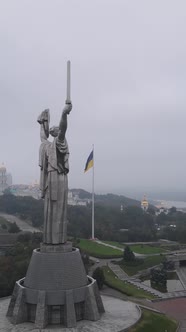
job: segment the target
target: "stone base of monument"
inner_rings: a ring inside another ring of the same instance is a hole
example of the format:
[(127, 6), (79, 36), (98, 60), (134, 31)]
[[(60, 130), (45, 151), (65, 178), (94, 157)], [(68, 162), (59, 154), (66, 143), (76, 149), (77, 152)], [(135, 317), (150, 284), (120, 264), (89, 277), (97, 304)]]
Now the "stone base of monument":
[(70, 243), (63, 245), (46, 245), (42, 244), (40, 249), (34, 249), (27, 272), (26, 277), (16, 282), (7, 313), (7, 315), (13, 324), (17, 324), (25, 322), (34, 322), (37, 328), (44, 328), (48, 325), (55, 324), (60, 324), (67, 327), (75, 327), (78, 320), (88, 320), (95, 321), (100, 319), (100, 314), (104, 312), (104, 307), (98, 290), (96, 281), (92, 278), (86, 275), (79, 249), (73, 248)]

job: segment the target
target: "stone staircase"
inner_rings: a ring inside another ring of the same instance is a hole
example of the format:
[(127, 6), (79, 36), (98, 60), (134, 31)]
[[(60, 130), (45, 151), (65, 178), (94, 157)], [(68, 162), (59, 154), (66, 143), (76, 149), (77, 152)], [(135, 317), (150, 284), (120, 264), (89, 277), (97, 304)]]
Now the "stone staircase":
[(180, 268), (176, 269), (177, 274), (182, 284), (182, 285), (186, 291), (186, 268), (184, 267), (182, 268)]
[(181, 290), (183, 291), (177, 291), (166, 293), (164, 294), (166, 299), (173, 298), (175, 298), (186, 297), (186, 290)]
[(159, 291), (147, 286), (148, 285), (145, 285), (142, 283), (138, 281), (130, 279), (128, 279), (127, 282), (137, 287), (138, 288), (143, 290), (157, 297), (162, 299), (166, 298), (166, 294), (159, 292)]
[(165, 298), (165, 294), (153, 289), (152, 288), (147, 286), (143, 284), (138, 280), (134, 279), (130, 277), (123, 271), (119, 265), (114, 265), (116, 264), (109, 263), (108, 266), (113, 272), (120, 280), (125, 281), (137, 287), (138, 288), (143, 290), (153, 295), (158, 297), (159, 298)]
[[(109, 262), (108, 266), (112, 271), (120, 280), (128, 282), (128, 283), (133, 285), (139, 289), (141, 289), (155, 296), (159, 299), (166, 299), (173, 298), (186, 297), (186, 289), (181, 291), (177, 291), (166, 293), (162, 293), (159, 291), (147, 286), (140, 282), (140, 280), (133, 277), (129, 277), (121, 268), (119, 265), (116, 265), (110, 262)], [(178, 275), (181, 280), (180, 276), (181, 274), (182, 280), (184, 280), (185, 281), (185, 285), (186, 285), (186, 274), (185, 276), (186, 270), (186, 268), (183, 272), (182, 269), (179, 269), (179, 271)], [(182, 282), (183, 285), (183, 281)]]
[(121, 268), (119, 265), (114, 264), (110, 262), (109, 261), (108, 266), (119, 279), (124, 281), (127, 280), (128, 282), (129, 277)]

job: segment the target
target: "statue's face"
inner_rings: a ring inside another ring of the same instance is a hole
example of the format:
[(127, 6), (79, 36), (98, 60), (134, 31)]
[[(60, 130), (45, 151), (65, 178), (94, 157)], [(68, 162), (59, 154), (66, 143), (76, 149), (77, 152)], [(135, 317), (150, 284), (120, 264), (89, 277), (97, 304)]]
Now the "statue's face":
[(50, 128), (50, 132), (49, 130), (51, 136), (56, 137), (58, 136), (59, 131), (59, 127), (55, 126), (54, 126)]

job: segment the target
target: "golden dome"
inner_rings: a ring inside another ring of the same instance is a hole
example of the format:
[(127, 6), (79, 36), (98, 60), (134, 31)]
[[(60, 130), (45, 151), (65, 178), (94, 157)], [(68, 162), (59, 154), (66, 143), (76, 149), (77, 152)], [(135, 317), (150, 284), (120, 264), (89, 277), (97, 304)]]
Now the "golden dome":
[(144, 207), (148, 207), (149, 204), (146, 198), (146, 195), (144, 195), (144, 197), (142, 201), (141, 202), (141, 206)]

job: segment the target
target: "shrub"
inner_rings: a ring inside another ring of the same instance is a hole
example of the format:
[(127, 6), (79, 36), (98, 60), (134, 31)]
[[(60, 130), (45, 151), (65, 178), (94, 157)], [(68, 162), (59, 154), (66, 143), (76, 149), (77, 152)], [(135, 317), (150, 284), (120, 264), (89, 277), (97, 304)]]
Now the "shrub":
[(105, 281), (104, 273), (103, 272), (101, 268), (99, 267), (95, 269), (92, 276), (95, 280), (96, 279), (98, 286), (99, 289), (102, 289), (103, 285)]
[(124, 253), (123, 258), (125, 262), (130, 262), (135, 261), (135, 256), (132, 250), (131, 250), (129, 246), (126, 246), (124, 250)]

